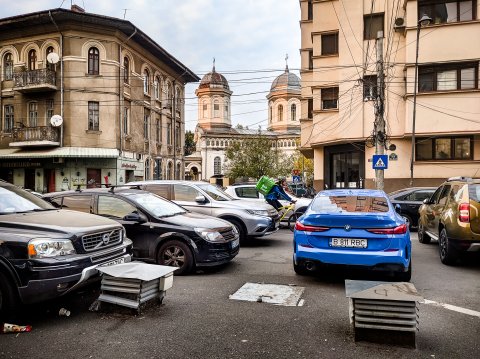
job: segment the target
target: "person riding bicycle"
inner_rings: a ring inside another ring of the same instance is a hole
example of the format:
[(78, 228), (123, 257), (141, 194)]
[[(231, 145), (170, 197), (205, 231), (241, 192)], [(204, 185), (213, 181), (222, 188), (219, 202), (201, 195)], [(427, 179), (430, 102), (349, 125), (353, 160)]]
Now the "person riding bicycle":
[(296, 202), (289, 196), (286, 193), (283, 188), (283, 184), (284, 180), (280, 180), (276, 182), (276, 183), (270, 190), (268, 194), (265, 197), (266, 201), (276, 209), (279, 210), (282, 206), (282, 205), (279, 201), (279, 199), (283, 199), (288, 201), (292, 203)]

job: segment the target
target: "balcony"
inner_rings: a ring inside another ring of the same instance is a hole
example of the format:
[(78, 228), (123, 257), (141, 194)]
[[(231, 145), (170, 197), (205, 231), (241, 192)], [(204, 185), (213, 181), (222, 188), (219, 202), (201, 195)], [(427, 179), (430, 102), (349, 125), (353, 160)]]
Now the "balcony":
[(12, 133), (12, 142), (8, 145), (11, 147), (17, 147), (52, 146), (50, 147), (60, 146), (60, 139), (59, 128), (48, 126), (40, 126), (36, 127), (17, 127), (13, 128)]
[(55, 71), (48, 69), (39, 69), (37, 70), (31, 70), (19, 72), (13, 74), (14, 85), (13, 89), (20, 92), (25, 93), (31, 92), (52, 91), (57, 90), (56, 83), (56, 75)]

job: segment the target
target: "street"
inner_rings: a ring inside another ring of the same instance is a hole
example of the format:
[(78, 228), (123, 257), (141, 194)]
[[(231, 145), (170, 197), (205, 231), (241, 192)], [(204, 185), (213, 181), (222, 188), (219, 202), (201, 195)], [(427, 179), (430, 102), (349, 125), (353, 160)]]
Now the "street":
[[(87, 309), (99, 293), (96, 287), (89, 287), (67, 297), (25, 308), (20, 324), (29, 324), (33, 327), (30, 333), (0, 335), (0, 358), (129, 358), (137, 356), (143, 358), (391, 358), (480, 358), (480, 262), (478, 256), (469, 259), (460, 266), (448, 267), (440, 263), (437, 242), (425, 246), (418, 242), (416, 232), (412, 233), (413, 253), (413, 270), (412, 283), (429, 304), (419, 304), (419, 329), (416, 349), (354, 341), (348, 317), (348, 300), (345, 296), (344, 278), (379, 280), (378, 276), (366, 276), (361, 273), (324, 273), (313, 276), (302, 277), (295, 274), (292, 267), (292, 233), (285, 228), (274, 234), (242, 247), (239, 254), (231, 263), (220, 268), (200, 271), (193, 275), (174, 278), (174, 285), (167, 293), (162, 305), (150, 305), (138, 316), (123, 309), (109, 307), (107, 311), (91, 312)], [(303, 286), (303, 306), (281, 306), (264, 303), (232, 300), (228, 298), (247, 282)], [(71, 317), (57, 315), (60, 308), (71, 310)], [(444, 308), (445, 303), (454, 307)]]

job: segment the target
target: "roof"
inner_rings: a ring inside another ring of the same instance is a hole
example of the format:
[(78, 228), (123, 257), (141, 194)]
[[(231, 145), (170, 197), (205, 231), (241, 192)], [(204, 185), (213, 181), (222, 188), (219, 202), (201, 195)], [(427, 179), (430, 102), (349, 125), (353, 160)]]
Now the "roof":
[[(133, 41), (150, 51), (152, 55), (156, 57), (176, 72), (182, 74), (180, 77), (186, 82), (198, 82), (200, 79), (197, 75), (159, 45), (152, 39), (129, 21), (112, 17), (90, 13), (73, 11), (61, 8), (46, 10), (38, 12), (24, 14), (0, 19), (0, 39), (10, 39), (18, 37), (26, 36), (25, 31), (32, 31), (38, 35), (38, 32), (51, 34), (60, 31), (69, 26), (74, 22), (78, 22), (82, 28), (88, 29), (88, 25), (115, 29), (121, 32)], [(59, 31), (51, 20), (53, 19), (60, 29)]]
[(8, 149), (0, 149), (0, 158), (6, 159), (23, 158), (50, 158), (54, 157), (65, 158), (73, 157), (96, 158), (115, 158), (119, 157), (119, 149), (103, 148), (75, 147), (58, 147), (58, 148), (38, 150)]
[(298, 76), (294, 74), (289, 72), (288, 66), (287, 66), (284, 73), (277, 77), (273, 82), (271, 86), (270, 93), (271, 94), (274, 92), (282, 91), (292, 92), (300, 94), (301, 88), (300, 80)]
[(227, 90), (230, 90), (228, 82), (225, 77), (221, 74), (215, 71), (215, 66), (213, 66), (212, 71), (204, 75), (200, 83), (199, 88), (203, 88), (222, 87)]

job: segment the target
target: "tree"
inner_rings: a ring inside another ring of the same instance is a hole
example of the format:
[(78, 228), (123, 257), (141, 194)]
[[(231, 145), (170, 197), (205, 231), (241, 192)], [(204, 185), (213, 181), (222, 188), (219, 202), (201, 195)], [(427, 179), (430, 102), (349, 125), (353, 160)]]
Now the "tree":
[(305, 176), (305, 178), (303, 178), (305, 182), (310, 183), (313, 181), (313, 170), (314, 172), (313, 160), (307, 158), (297, 149), (293, 155), (292, 156), (293, 163), (292, 164), (292, 170), (298, 170), (302, 177)]
[(187, 156), (191, 154), (195, 151), (196, 147), (196, 144), (194, 140), (194, 134), (192, 131), (188, 130), (185, 134), (185, 138), (184, 155)]
[(226, 159), (226, 173), (231, 178), (248, 177), (258, 179), (264, 175), (271, 177), (285, 176), (289, 174), (291, 169), (291, 160), (279, 152), (276, 148), (272, 148), (272, 140), (269, 138), (258, 133), (256, 136), (238, 141), (234, 141), (232, 145), (228, 147), (225, 153)]

